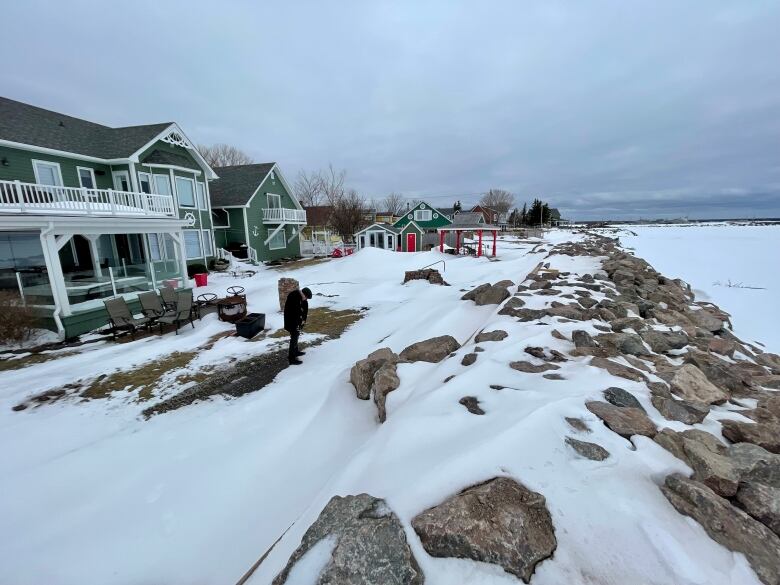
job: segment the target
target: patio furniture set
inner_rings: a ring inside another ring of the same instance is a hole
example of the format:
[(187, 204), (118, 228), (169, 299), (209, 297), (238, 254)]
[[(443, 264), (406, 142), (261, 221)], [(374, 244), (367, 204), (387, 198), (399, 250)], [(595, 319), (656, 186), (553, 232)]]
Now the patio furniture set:
[(216, 293), (202, 293), (193, 300), (192, 290), (178, 291), (170, 287), (163, 287), (156, 291), (148, 291), (137, 294), (143, 317), (135, 317), (123, 296), (103, 301), (108, 315), (113, 339), (115, 340), (120, 332), (128, 332), (135, 340), (135, 332), (140, 329), (150, 330), (155, 326), (159, 326), (159, 331), (162, 335), (164, 325), (175, 325), (177, 336), (180, 325), (189, 322), (194, 329), (194, 318), (201, 319), (203, 313), (214, 306), (218, 314), (219, 320), (234, 323), (247, 316), (247, 305), (245, 289), (239, 286), (232, 286), (227, 289), (227, 296), (220, 299)]

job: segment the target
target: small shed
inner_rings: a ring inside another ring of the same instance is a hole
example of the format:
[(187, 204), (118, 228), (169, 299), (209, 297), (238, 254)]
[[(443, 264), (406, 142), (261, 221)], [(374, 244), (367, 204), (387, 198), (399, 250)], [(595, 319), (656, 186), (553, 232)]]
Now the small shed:
[(423, 239), (425, 235), (425, 230), (420, 227), (415, 221), (410, 221), (401, 228), (400, 239), (401, 244), (400, 247), (403, 252), (415, 252), (423, 250)]
[(445, 237), (454, 233), (455, 239), (455, 253), (460, 255), (462, 246), (462, 241), (467, 235), (476, 234), (477, 241), (476, 246), (476, 256), (479, 257), (483, 255), (484, 237), (492, 235), (492, 257), (496, 257), (496, 251), (497, 233), (501, 231), (501, 227), (482, 222), (468, 223), (465, 222), (461, 223), (454, 223), (448, 226), (438, 228), (439, 238), (439, 247), (440, 251), (444, 252)]
[(374, 223), (359, 231), (355, 235), (358, 250), (369, 247), (373, 247), (383, 249), (396, 250), (399, 246), (399, 235), (401, 230), (389, 224), (383, 223)]

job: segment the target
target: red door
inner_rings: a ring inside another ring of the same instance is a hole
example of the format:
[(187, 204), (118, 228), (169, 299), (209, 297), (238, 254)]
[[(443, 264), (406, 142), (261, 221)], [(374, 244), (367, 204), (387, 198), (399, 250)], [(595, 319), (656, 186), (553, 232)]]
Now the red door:
[(408, 233), (407, 236), (407, 252), (415, 252), (416, 250), (416, 233)]

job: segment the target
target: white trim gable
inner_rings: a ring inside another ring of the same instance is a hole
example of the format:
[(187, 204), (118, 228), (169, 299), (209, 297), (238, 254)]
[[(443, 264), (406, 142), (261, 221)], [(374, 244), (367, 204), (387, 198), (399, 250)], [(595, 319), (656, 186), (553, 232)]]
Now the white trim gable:
[(303, 207), (295, 196), (293, 191), (287, 183), (277, 165), (275, 162), (271, 169), (266, 174), (260, 182), (255, 190), (247, 201), (247, 203), (240, 207), (249, 207), (253, 199), (258, 193), (265, 182), (274, 171), (278, 177), (286, 191), (298, 210), (303, 210)]
[(390, 233), (396, 235), (400, 234), (400, 231), (397, 232), (387, 225), (377, 222), (376, 222), (356, 232), (354, 235), (358, 235), (373, 228), (378, 228)]
[[(405, 219), (410, 223), (416, 221), (413, 219), (409, 220), (407, 217), (410, 213), (414, 219), (414, 212), (418, 210), (424, 204), (425, 208), (432, 211), (432, 213), (437, 213), (441, 217), (451, 224), (452, 220), (445, 214), (425, 201), (420, 201), (417, 205), (401, 213), (399, 219), (392, 225), (396, 226), (400, 221)], [(434, 217), (432, 219), (426, 221), (434, 221)], [(414, 224), (420, 229), (418, 224)]]
[(186, 148), (200, 164), (208, 179), (217, 179), (218, 175), (213, 170), (198, 151), (194, 144), (184, 133), (177, 123), (173, 123), (155, 137), (133, 153), (128, 157), (132, 162), (140, 163), (139, 155), (153, 145), (156, 141), (161, 141)]

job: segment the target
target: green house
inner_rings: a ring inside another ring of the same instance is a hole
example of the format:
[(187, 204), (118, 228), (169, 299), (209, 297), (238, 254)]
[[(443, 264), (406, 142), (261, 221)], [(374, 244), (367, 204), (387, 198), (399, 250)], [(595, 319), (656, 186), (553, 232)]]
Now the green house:
[(306, 213), (288, 185), (276, 163), (268, 163), (221, 167), (214, 169), (220, 177), (211, 183), (212, 213), (217, 247), (228, 250), (235, 255), (259, 262), (300, 256), (300, 232), (306, 224)]
[(400, 230), (400, 249), (405, 252), (429, 250), (434, 246), (438, 245), (438, 236), (437, 229), (452, 224), (451, 220), (442, 212), (423, 201), (408, 210), (392, 225)]
[(68, 338), (101, 326), (108, 322), (102, 300), (121, 295), (137, 310), (137, 293), (165, 285), (189, 287), (188, 265), (207, 265), (214, 257), (209, 181), (217, 177), (179, 126), (173, 122), (114, 128), (5, 98), (0, 98), (0, 289), (20, 295), (26, 304), (38, 307), (44, 323)]

